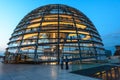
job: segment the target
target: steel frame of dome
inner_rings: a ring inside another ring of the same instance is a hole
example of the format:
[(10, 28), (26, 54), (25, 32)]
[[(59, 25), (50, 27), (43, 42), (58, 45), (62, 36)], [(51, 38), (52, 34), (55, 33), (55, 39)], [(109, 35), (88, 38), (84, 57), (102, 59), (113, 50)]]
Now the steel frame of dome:
[(83, 13), (76, 9), (65, 5), (59, 4), (49, 4), (51, 5), (46, 5), (38, 8), (32, 11), (25, 16), (20, 22), (15, 29), (12, 35), (8, 44), (7, 53), (6, 54), (6, 58), (12, 57), (12, 60), (14, 60), (18, 62), (21, 61), (59, 61), (60, 57), (63, 56), (67, 56), (70, 61), (88, 59), (98, 59), (100, 55), (104, 55), (104, 50), (102, 41), (99, 34), (97, 30), (93, 24)]

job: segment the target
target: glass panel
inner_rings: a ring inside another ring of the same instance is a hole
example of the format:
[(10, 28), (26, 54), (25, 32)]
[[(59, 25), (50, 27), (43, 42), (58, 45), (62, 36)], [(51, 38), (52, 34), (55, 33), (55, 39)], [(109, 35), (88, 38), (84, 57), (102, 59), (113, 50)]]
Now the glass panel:
[(20, 52), (25, 53), (34, 53), (35, 49), (35, 47), (33, 46), (30, 46), (26, 47), (20, 48)]
[(32, 33), (34, 34), (28, 34), (24, 35), (23, 39), (30, 39), (37, 38), (38, 33), (37, 35), (37, 33)]
[(28, 26), (26, 27), (28, 28), (39, 27), (40, 25), (40, 23), (35, 23), (37, 24), (31, 24)]

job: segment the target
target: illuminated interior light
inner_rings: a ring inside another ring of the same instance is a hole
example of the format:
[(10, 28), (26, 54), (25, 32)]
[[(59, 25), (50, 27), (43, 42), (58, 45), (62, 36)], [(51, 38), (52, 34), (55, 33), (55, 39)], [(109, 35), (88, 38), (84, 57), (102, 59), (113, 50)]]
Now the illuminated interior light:
[[(61, 30), (58, 32), (70, 33), (72, 34), (70, 34), (68, 35), (72, 35), (73, 32), (73, 36), (75, 32), (76, 35), (76, 30)], [(84, 34), (89, 35), (89, 33), (88, 32), (78, 31), (79, 34)], [(50, 32), (57, 32), (57, 30), (49, 30), (51, 31), (47, 31)]]
[(59, 18), (45, 18), (45, 20), (57, 20)]
[[(49, 64), (53, 65), (56, 65), (58, 63), (53, 62)], [(53, 75), (56, 75), (56, 73), (53, 73)]]
[(78, 31), (79, 34), (84, 34), (89, 35), (89, 33), (88, 32)]
[(60, 24), (65, 24), (70, 25), (74, 25), (73, 22), (60, 22)]
[(34, 49), (34, 47), (31, 46), (22, 48), (20, 49), (23, 50)]
[(67, 42), (72, 42), (70, 41), (75, 42), (79, 40), (77, 40), (67, 40)]
[(52, 24), (53, 25), (54, 24), (58, 24), (58, 22), (44, 22), (43, 21), (42, 26), (44, 26)]
[(22, 36), (18, 37), (18, 40), (21, 40), (22, 38)]
[(85, 25), (77, 24), (76, 23), (77, 28), (85, 29), (87, 27)]
[[(57, 26), (58, 22), (44, 22), (43, 21), (42, 26), (50, 25), (51, 23), (51, 25), (56, 24)], [(85, 25), (77, 24), (76, 23), (77, 28), (85, 29), (87, 27)], [(63, 25), (65, 24), (69, 25), (73, 25), (74, 27), (74, 23), (70, 22), (61, 22), (58, 24), (63, 24)]]
[(88, 44), (88, 46), (93, 46), (93, 44)]
[(36, 19), (29, 21), (32, 23), (33, 22), (37, 22), (41, 20), (41, 18), (37, 19)]
[(88, 34), (85, 38), (82, 38), (82, 40), (89, 40), (91, 38)]
[(40, 23), (35, 23), (37, 24), (32, 24), (27, 27), (28, 28), (32, 28), (41, 26), (40, 25)]
[(69, 34), (69, 36), (76, 36), (78, 34)]
[[(45, 18), (52, 18), (57, 17), (59, 16), (55, 14), (53, 15), (45, 15)], [(72, 16), (68, 15), (66, 15), (60, 14), (59, 17), (68, 18), (72, 18)]]
[(78, 19), (77, 21), (77, 19), (74, 21), (78, 22), (82, 22)]
[(55, 34), (54, 32), (52, 36), (53, 36), (53, 37), (54, 39), (56, 35)]
[(101, 73), (99, 72), (97, 73), (95, 74), (98, 75)]
[(37, 33), (33, 33), (35, 34), (28, 34), (24, 35), (24, 38), (22, 39), (26, 39), (37, 35)]
[(105, 71), (102, 71), (102, 73), (105, 73)]
[(72, 18), (72, 16), (66, 15), (59, 15), (59, 17), (68, 18)]

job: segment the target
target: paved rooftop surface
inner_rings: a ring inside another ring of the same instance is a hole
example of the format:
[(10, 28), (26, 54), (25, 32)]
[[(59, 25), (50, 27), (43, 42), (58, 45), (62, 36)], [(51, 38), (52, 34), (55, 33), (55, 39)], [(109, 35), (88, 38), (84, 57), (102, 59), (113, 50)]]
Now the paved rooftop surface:
[[(71, 73), (68, 73), (74, 70), (80, 69), (84, 66), (78, 65), (69, 65), (69, 70), (61, 70), (60, 66), (58, 65), (47, 65), (43, 64), (45, 65), (39, 64), (6, 64), (0, 63), (0, 80), (99, 80), (97, 79), (96, 79), (84, 76)], [(87, 69), (87, 66), (86, 67)]]

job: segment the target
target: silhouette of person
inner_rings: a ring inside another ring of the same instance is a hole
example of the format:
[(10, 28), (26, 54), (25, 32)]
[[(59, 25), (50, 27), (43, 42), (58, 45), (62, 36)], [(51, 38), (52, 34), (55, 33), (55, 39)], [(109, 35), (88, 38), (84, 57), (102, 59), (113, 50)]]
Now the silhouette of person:
[(63, 64), (64, 66), (63, 61), (63, 57), (61, 57), (60, 60), (61, 69), (63, 69)]
[(66, 70), (70, 69), (69, 68), (68, 63), (68, 57), (66, 56), (65, 62), (66, 66)]

